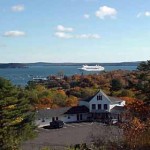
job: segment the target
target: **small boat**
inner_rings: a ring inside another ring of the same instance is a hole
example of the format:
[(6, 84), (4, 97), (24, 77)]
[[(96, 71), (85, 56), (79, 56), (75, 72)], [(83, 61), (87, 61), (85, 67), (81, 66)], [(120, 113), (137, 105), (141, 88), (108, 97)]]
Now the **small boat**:
[(103, 71), (104, 69), (104, 67), (97, 65), (93, 66), (83, 65), (82, 68), (78, 68), (78, 70), (85, 71)]
[(46, 81), (47, 79), (48, 78), (40, 77), (33, 77), (33, 81)]

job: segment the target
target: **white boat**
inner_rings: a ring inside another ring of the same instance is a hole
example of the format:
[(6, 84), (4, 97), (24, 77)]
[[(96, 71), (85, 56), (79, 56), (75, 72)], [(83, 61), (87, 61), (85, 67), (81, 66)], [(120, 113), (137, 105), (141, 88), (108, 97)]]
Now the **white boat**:
[(48, 78), (42, 77), (33, 77), (33, 81), (46, 81), (47, 79)]
[(83, 65), (82, 68), (78, 68), (79, 70), (84, 71), (103, 71), (104, 69), (104, 67), (97, 65), (93, 66)]

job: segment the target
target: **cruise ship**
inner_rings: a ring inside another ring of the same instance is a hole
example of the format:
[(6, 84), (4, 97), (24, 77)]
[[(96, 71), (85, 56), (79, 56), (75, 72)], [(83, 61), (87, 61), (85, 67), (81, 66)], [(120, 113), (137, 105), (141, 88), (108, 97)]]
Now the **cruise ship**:
[(82, 68), (78, 68), (78, 70), (85, 71), (103, 71), (104, 69), (104, 67), (97, 65), (93, 66), (83, 65)]

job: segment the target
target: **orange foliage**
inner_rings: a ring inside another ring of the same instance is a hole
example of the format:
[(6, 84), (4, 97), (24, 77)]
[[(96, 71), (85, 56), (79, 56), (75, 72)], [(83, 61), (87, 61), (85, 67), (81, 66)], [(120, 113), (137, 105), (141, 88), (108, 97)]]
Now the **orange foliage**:
[(64, 96), (66, 96), (66, 94), (64, 90), (57, 90), (58, 93)]
[(138, 142), (142, 142), (138, 140), (142, 138), (138, 138), (142, 135), (143, 132), (144, 134), (145, 128), (144, 122), (143, 124), (139, 119), (135, 117), (132, 121), (125, 124), (124, 125), (123, 127), (124, 131), (125, 138), (126, 142), (130, 145), (131, 148), (136, 148), (140, 143)]
[(128, 106), (126, 106), (129, 111), (130, 113), (131, 111), (131, 114), (141, 119), (144, 119), (150, 115), (149, 112), (150, 114), (150, 109), (149, 105), (145, 105), (143, 101), (142, 101), (137, 100), (129, 104), (126, 105)]
[(138, 101), (136, 99), (128, 97), (120, 97), (120, 99), (125, 100), (126, 104), (129, 105), (127, 104), (131, 104), (136, 101)]

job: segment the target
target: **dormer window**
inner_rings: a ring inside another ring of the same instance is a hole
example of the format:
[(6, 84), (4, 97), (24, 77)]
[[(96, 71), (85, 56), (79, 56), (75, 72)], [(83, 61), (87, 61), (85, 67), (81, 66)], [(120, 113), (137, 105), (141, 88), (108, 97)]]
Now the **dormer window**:
[(97, 95), (97, 100), (102, 100), (102, 95)]

